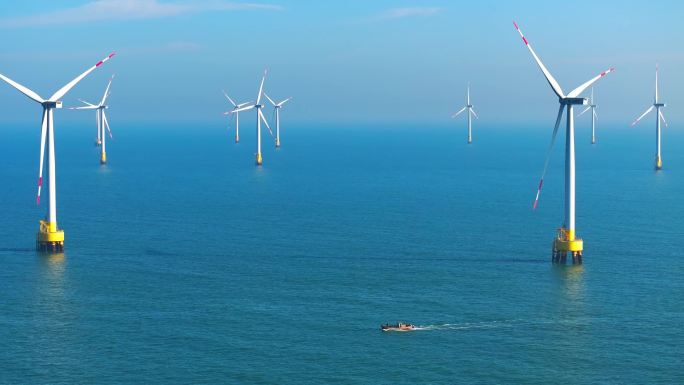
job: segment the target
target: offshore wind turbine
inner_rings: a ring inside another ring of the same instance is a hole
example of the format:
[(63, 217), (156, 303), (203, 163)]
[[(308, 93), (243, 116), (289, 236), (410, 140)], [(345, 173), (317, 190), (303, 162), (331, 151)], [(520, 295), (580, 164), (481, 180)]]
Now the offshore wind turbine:
[(263, 106), (261, 102), (262, 95), (264, 94), (263, 89), (264, 84), (267, 73), (267, 70), (265, 70), (260, 85), (256, 101), (255, 103), (239, 108), (235, 109), (230, 113), (239, 113), (239, 112), (251, 109), (257, 109), (257, 114), (256, 129), (257, 145), (255, 157), (256, 157), (255, 162), (257, 166), (262, 165), (263, 161), (261, 150), (261, 122), (263, 121), (272, 137), (272, 134), (270, 127), (263, 114), (262, 110)]
[(283, 105), (293, 98), (292, 97), (288, 97), (288, 98), (278, 103), (274, 102), (274, 100), (269, 97), (265, 92), (264, 95), (274, 107), (274, 110), (276, 118), (276, 130), (275, 145), (277, 148), (280, 147), (280, 123), (279, 112)]
[(236, 126), (235, 139), (235, 143), (239, 143), (239, 113), (238, 109), (251, 103), (253, 102), (250, 102), (252, 101), (239, 104), (236, 104), (228, 95), (223, 89), (222, 91), (223, 93), (226, 98), (233, 106), (233, 110), (226, 112), (224, 112), (224, 115), (230, 115), (234, 113), (235, 113), (235, 122)]
[(116, 55), (112, 53), (66, 84), (46, 100), (35, 92), (1, 74), (0, 78), (25, 95), (30, 99), (40, 104), (43, 108), (41, 130), (40, 164), (39, 169), (37, 203), (40, 204), (44, 155), (47, 135), (48, 159), (48, 194), (49, 198), (47, 215), (45, 219), (39, 221), (39, 231), (36, 238), (37, 249), (43, 251), (63, 251), (64, 243), (64, 231), (59, 229), (57, 223), (56, 196), (56, 184), (55, 145), (53, 115), (54, 109), (62, 107), (62, 97), (87, 75)]
[(75, 107), (71, 107), (72, 110), (96, 110), (96, 115), (98, 134), (98, 139), (102, 138), (100, 143), (101, 151), (100, 163), (103, 165), (107, 163), (106, 150), (106, 138), (105, 127), (108, 132), (111, 139), (112, 137), (111, 130), (108, 121), (106, 117), (105, 110), (108, 109), (108, 105), (106, 105), (106, 101), (110, 94), (109, 90), (115, 75), (112, 75), (106, 88), (102, 98), (99, 104), (95, 105), (84, 100), (78, 99), (86, 106)]
[(638, 122), (655, 108), (656, 110), (656, 148), (655, 169), (658, 170), (662, 169), (661, 146), (661, 119), (667, 128), (667, 123), (662, 112), (659, 109), (666, 106), (666, 104), (659, 101), (658, 84), (658, 65), (656, 65), (655, 88), (654, 99), (654, 103), (640, 116), (630, 125), (635, 126)]
[(467, 87), (467, 92), (466, 105), (459, 111), (452, 115), (452, 118), (455, 118), (463, 112), (467, 110), (468, 114), (467, 116), (468, 136), (468, 144), (472, 144), (472, 115), (477, 119), (478, 117), (473, 108), (473, 106), (470, 101), (470, 88), (469, 83)]
[(587, 105), (587, 100), (579, 95), (596, 81), (614, 70), (612, 67), (577, 87), (566, 95), (559, 84), (541, 61), (515, 22), (513, 22), (515, 27), (558, 99), (560, 105), (550, 144), (548, 148), (542, 174), (533, 207), (536, 208), (548, 165), (551, 152), (558, 130), (564, 109), (567, 109), (566, 116), (565, 179), (565, 219), (563, 225), (558, 231), (552, 246), (552, 261), (565, 263), (568, 251), (572, 253), (573, 263), (582, 263), (583, 241), (576, 236), (575, 217), (575, 160), (574, 137), (574, 116), (573, 109), (574, 105)]
[(591, 143), (594, 144), (596, 143), (595, 128), (595, 122), (598, 117), (595, 111), (596, 105), (594, 101), (594, 91), (592, 86), (591, 92), (590, 103), (578, 116), (578, 117), (582, 115), (589, 110), (593, 111), (592, 112), (592, 139)]

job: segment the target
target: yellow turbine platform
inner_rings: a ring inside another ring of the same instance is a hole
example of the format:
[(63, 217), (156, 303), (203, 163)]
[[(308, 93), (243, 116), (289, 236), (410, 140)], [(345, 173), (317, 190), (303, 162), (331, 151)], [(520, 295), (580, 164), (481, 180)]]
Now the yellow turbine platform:
[(262, 165), (263, 162), (262, 155), (258, 153), (256, 156), (256, 165)]
[(36, 246), (38, 251), (59, 252), (63, 252), (64, 246), (64, 231), (57, 229), (56, 223), (39, 220), (39, 231), (36, 236)]
[(565, 264), (566, 262), (568, 252), (571, 253), (573, 260), (573, 264), (582, 264), (583, 240), (576, 237), (574, 231), (563, 228), (558, 229), (556, 237), (553, 242), (552, 247), (552, 262)]
[(101, 155), (100, 163), (102, 164), (106, 164), (107, 162), (106, 152), (102, 152)]
[(658, 170), (662, 169), (662, 159), (658, 156), (656, 156), (655, 169)]

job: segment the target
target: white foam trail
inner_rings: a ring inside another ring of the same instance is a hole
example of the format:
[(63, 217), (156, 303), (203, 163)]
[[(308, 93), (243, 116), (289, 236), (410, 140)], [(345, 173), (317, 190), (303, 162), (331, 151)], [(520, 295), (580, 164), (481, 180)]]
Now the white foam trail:
[(424, 325), (416, 326), (416, 330), (455, 330), (478, 329), (482, 329), (499, 327), (506, 326), (506, 325), (493, 321), (494, 322), (480, 323), (470, 323), (456, 324), (450, 323), (431, 325)]
[(417, 325), (414, 330), (421, 330), (425, 331), (434, 330), (460, 330), (483, 329), (490, 329), (511, 327), (515, 326), (534, 325), (540, 325), (552, 323), (559, 324), (572, 324), (572, 325), (585, 323), (588, 321), (583, 319), (567, 320), (539, 320), (512, 319), (510, 320), (474, 322), (436, 324), (432, 325)]

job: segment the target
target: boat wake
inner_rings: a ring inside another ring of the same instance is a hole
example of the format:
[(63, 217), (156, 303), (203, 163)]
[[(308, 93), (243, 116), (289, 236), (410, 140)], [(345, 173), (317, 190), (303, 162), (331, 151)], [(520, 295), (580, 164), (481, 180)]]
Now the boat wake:
[(430, 330), (458, 330), (481, 329), (490, 329), (495, 328), (508, 327), (513, 326), (513, 322), (509, 321), (491, 321), (487, 322), (467, 323), (449, 323), (429, 325), (417, 325), (415, 329), (417, 331), (421, 330), (425, 331)]
[(591, 320), (585, 319), (556, 320), (524, 319), (509, 319), (511, 320), (506, 320), (475, 322), (449, 323), (426, 325), (416, 325), (414, 330), (419, 331), (442, 330), (466, 330), (489, 329), (494, 329), (526, 326), (531, 327), (549, 324), (556, 324), (576, 326), (586, 324)]

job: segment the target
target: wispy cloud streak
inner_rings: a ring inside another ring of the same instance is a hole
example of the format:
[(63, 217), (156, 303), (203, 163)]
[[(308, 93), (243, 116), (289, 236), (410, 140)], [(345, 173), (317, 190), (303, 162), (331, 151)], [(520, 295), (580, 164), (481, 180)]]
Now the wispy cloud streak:
[(72, 24), (107, 21), (119, 21), (171, 17), (185, 14), (215, 11), (260, 10), (279, 10), (283, 8), (278, 5), (215, 0), (207, 1), (188, 1), (163, 2), (156, 0), (95, 0), (76, 7), (18, 17), (0, 19), (0, 27), (11, 28), (46, 26), (62, 24)]
[(376, 20), (398, 19), (417, 16), (429, 16), (437, 14), (443, 11), (443, 8), (439, 7), (402, 7), (400, 8), (394, 8), (388, 9), (382, 12), (375, 17)]

